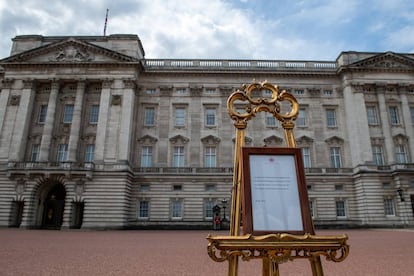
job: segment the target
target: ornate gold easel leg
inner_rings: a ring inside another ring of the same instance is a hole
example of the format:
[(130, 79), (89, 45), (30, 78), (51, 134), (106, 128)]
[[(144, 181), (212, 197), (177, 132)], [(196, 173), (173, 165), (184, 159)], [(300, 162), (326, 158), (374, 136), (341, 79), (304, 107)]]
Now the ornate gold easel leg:
[(312, 275), (315, 276), (322, 276), (324, 275), (320, 258), (321, 257), (317, 256), (310, 259), (310, 260), (312, 271)]
[(272, 261), (267, 258), (263, 258), (262, 269), (262, 276), (280, 276), (279, 271), (279, 267), (277, 263)]

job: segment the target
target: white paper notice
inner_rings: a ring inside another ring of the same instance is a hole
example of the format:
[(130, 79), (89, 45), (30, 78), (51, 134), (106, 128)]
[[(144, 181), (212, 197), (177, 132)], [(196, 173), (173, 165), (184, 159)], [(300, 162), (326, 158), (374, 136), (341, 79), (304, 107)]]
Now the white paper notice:
[(303, 231), (302, 217), (298, 189), (295, 160), (293, 155), (249, 155), (251, 182), (252, 206), (253, 231), (285, 230), (288, 231)]

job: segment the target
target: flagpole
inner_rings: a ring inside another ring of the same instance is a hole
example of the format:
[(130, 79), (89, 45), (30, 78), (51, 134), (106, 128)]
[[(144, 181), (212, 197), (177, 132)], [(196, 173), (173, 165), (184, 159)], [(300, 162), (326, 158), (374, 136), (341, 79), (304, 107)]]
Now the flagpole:
[(106, 30), (107, 26), (108, 14), (109, 10), (107, 7), (105, 20), (104, 29), (104, 36), (106, 36)]

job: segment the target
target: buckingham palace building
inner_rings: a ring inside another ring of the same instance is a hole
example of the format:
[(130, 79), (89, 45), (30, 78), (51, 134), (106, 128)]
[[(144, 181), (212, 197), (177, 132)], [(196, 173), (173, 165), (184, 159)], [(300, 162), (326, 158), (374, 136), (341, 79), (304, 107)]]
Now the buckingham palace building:
[[(64, 229), (69, 228), (94, 229), (211, 229), (215, 206), (223, 219), (228, 220), (230, 211), (236, 129), (227, 109), (227, 98), (244, 84), (267, 81), (292, 94), (299, 103), (299, 114), (295, 122), (294, 132), (297, 146), (302, 149), (311, 214), (316, 227), (414, 227), (414, 54), (389, 52), (341, 52), (334, 61), (276, 60), (177, 59), (147, 59), (138, 35), (115, 34), (107, 36), (58, 36), (22, 35), (14, 37), (10, 55), (0, 61), (0, 227)], [(246, 130), (245, 144), (249, 146), (285, 147), (286, 143), (280, 122), (270, 113), (262, 112), (250, 121)]]

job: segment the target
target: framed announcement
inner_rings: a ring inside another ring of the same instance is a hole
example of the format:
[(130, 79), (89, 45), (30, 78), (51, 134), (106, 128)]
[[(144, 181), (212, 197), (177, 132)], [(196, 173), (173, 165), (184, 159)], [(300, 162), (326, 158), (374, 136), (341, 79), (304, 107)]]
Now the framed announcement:
[(301, 151), (300, 148), (242, 147), (242, 165), (243, 179), (242, 177), (243, 193), (242, 205), (243, 213), (243, 232), (246, 234), (263, 235), (261, 234), (279, 233), (302, 234), (309, 233), (313, 234), (314, 232), (307, 193), (307, 189)]

